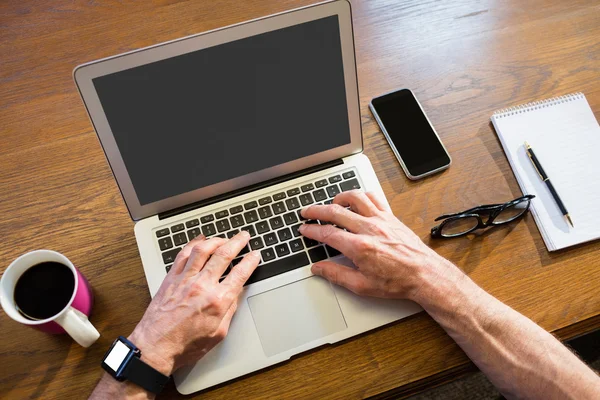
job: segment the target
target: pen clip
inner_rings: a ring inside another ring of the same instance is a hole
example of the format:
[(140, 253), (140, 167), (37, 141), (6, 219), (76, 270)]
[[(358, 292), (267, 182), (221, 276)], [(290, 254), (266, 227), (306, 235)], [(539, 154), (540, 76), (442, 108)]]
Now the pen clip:
[(531, 155), (531, 152), (529, 151), (530, 147), (527, 143), (526, 141), (526, 152), (535, 170), (538, 174), (541, 180), (544, 181), (544, 179), (542, 175), (538, 169), (536, 164), (533, 159)]

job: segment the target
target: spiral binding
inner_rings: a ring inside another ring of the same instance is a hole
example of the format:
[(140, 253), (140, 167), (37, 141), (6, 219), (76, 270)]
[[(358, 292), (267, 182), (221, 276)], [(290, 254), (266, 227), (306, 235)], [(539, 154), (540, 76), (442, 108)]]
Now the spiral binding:
[(493, 113), (492, 117), (500, 119), (501, 118), (505, 118), (514, 115), (552, 106), (562, 103), (564, 103), (579, 99), (583, 99), (584, 97), (583, 93), (579, 92), (568, 94), (563, 96), (555, 97), (544, 100), (532, 102), (507, 108), (499, 110)]

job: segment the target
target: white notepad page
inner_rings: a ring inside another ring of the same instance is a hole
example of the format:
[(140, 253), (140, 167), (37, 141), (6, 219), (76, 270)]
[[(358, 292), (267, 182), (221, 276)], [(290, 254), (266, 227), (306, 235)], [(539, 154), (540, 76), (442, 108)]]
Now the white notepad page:
[[(490, 117), (523, 193), (537, 195), (532, 201), (531, 210), (548, 250), (556, 250), (584, 242), (600, 238), (600, 127), (585, 97), (581, 92), (498, 111)], [(559, 210), (546, 185), (540, 178), (527, 155), (524, 145), (525, 140), (529, 143), (562, 200), (572, 219), (574, 227), (570, 226)]]

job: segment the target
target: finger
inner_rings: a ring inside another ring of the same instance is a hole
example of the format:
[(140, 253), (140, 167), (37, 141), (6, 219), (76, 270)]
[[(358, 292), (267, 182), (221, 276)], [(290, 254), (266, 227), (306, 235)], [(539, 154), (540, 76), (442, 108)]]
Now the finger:
[(356, 212), (361, 215), (366, 217), (370, 217), (376, 215), (380, 210), (375, 206), (371, 200), (364, 192), (357, 190), (353, 190), (338, 194), (333, 200), (333, 204), (338, 204), (344, 207), (350, 206), (352, 211)]
[(389, 204), (386, 200), (381, 198), (381, 196), (373, 192), (367, 192), (366, 194), (377, 208), (382, 211), (387, 212), (392, 212), (391, 208)]
[(248, 254), (235, 266), (232, 269), (226, 277), (220, 284), (223, 285), (224, 289), (228, 291), (236, 298), (242, 290), (245, 283), (257, 267), (260, 260), (260, 253), (257, 251), (253, 251)]
[(230, 324), (233, 316), (237, 310), (237, 297), (231, 304), (229, 308), (226, 312), (221, 322), (221, 326), (222, 326), (226, 327), (226, 331), (227, 331)]
[(221, 277), (234, 258), (236, 258), (242, 249), (247, 245), (250, 238), (249, 232), (242, 231), (228, 241), (216, 249), (206, 264), (202, 271), (202, 275), (210, 278), (216, 281)]
[(233, 301), (223, 317), (219, 326), (218, 330), (225, 336), (227, 335), (233, 316), (235, 313), (237, 309), (237, 300)]
[(304, 224), (299, 227), (299, 231), (302, 235), (326, 244), (338, 250), (348, 257), (353, 259), (355, 255), (355, 247), (353, 243), (356, 241), (356, 236), (339, 228), (332, 225)]
[(183, 271), (191, 252), (194, 245), (199, 244), (206, 240), (206, 238), (204, 235), (200, 235), (192, 240), (184, 246), (177, 256), (170, 271), (169, 272), (173, 274), (178, 274)]
[(359, 271), (330, 261), (323, 261), (317, 263), (312, 266), (311, 270), (313, 274), (321, 276), (331, 282), (338, 285), (346, 288), (357, 294), (366, 294), (369, 282), (367, 278)]
[(228, 240), (216, 237), (214, 237), (195, 244), (192, 246), (188, 260), (184, 269), (184, 273), (191, 275), (194, 275), (201, 271), (204, 267), (212, 253), (214, 252)]
[(312, 220), (318, 220), (330, 222), (336, 225), (341, 226), (353, 232), (358, 232), (364, 219), (365, 218), (358, 214), (346, 209), (338, 204), (333, 204), (331, 205), (312, 205), (302, 210), (302, 216), (307, 219)]

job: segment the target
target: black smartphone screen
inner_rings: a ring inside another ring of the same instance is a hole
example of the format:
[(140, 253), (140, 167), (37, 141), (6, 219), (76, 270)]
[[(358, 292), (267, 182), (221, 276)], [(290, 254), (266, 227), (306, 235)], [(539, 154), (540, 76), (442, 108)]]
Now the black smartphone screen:
[(407, 89), (404, 89), (372, 99), (372, 105), (380, 121), (410, 174), (415, 177), (448, 165), (450, 161), (450, 157), (443, 147), (439, 139), (433, 130), (411, 91)]

